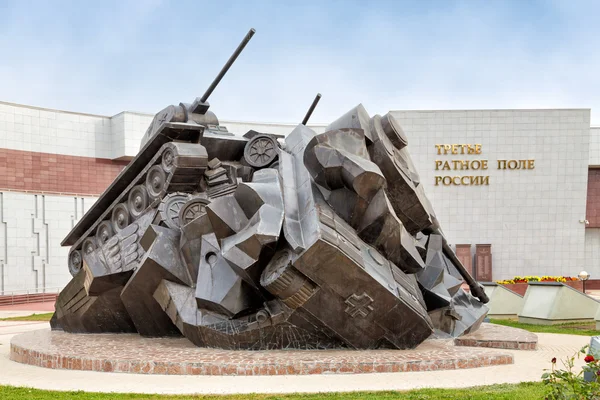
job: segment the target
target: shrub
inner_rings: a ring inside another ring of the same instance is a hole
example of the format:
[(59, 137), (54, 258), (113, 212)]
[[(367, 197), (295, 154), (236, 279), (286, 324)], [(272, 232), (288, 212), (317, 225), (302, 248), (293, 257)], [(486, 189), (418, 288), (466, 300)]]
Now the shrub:
[[(586, 345), (576, 354), (562, 362), (565, 369), (560, 369), (556, 368), (556, 357), (551, 360), (552, 366), (550, 370), (542, 375), (542, 380), (549, 390), (546, 399), (553, 400), (580, 399), (600, 399), (600, 382), (598, 382), (600, 371), (600, 357), (597, 355), (589, 354), (585, 356), (584, 360), (586, 363), (582, 369), (577, 374), (574, 370), (574, 366), (575, 358), (587, 353), (589, 346)], [(585, 380), (583, 375), (587, 372), (593, 379)]]

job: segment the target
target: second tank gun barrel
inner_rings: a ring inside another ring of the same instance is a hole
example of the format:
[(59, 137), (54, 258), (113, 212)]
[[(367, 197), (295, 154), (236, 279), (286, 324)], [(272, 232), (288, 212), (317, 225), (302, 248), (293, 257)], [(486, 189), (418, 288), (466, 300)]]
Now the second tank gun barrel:
[(434, 229), (434, 233), (441, 235), (443, 239), (442, 245), (443, 247), (443, 252), (453, 263), (455, 267), (459, 273), (463, 278), (468, 285), (470, 289), (471, 295), (479, 299), (484, 304), (489, 302), (489, 298), (480, 284), (470, 275), (456, 255), (439, 229)]
[(306, 125), (311, 116), (315, 109), (322, 96), (320, 93), (317, 93), (317, 94), (305, 116), (302, 122), (302, 125)]
[(206, 102), (216, 87), (227, 72), (241, 53), (252, 37), (256, 32), (254, 28), (251, 28), (247, 34), (237, 48), (223, 67), (217, 76), (213, 81), (200, 100), (202, 103)]

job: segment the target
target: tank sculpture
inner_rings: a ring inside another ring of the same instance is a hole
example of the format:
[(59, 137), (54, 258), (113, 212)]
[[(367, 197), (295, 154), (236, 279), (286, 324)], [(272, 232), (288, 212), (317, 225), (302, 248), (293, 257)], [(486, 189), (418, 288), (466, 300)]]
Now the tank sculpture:
[[(253, 131), (239, 137), (227, 131), (209, 109), (207, 99), (253, 35), (251, 29), (204, 95), (190, 104), (172, 105), (157, 113), (145, 135), (139, 152), (61, 243), (71, 247), (68, 266), (73, 278), (59, 295), (51, 328), (76, 333), (132, 332), (151, 337), (183, 335), (198, 346), (231, 349), (413, 348), (435, 332), (455, 337), (477, 329), (487, 313), (485, 293), (462, 266), (445, 239), (408, 152), (406, 136), (392, 114), (370, 116), (361, 104), (327, 126), (326, 132), (318, 135), (306, 125), (321, 95), (316, 98), (301, 124), (284, 138)], [(460, 288), (464, 281), (470, 286), (470, 294)]]

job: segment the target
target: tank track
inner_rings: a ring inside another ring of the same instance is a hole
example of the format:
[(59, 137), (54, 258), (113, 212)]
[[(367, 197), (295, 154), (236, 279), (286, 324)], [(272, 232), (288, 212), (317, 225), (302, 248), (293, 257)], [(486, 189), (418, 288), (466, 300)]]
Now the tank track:
[(151, 209), (158, 209), (164, 199), (171, 194), (179, 192), (191, 194), (198, 191), (201, 181), (208, 164), (208, 157), (205, 147), (197, 143), (170, 142), (163, 145), (160, 149), (136, 177), (102, 214), (85, 234), (81, 236), (71, 248), (69, 255), (69, 270), (74, 277), (81, 268), (86, 256), (109, 241), (114, 235), (132, 223)]

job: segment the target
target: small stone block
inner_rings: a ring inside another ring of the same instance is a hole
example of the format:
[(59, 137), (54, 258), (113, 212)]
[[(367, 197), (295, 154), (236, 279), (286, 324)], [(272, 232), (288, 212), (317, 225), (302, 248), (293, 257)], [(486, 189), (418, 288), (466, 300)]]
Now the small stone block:
[(218, 168), (213, 170), (209, 170), (205, 172), (205, 175), (206, 177), (209, 181), (226, 174), (227, 170), (224, 168), (220, 167)]
[(214, 158), (208, 162), (208, 165), (209, 169), (213, 170), (218, 168), (221, 167), (222, 163), (221, 162), (218, 158)]

